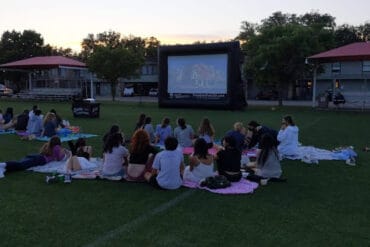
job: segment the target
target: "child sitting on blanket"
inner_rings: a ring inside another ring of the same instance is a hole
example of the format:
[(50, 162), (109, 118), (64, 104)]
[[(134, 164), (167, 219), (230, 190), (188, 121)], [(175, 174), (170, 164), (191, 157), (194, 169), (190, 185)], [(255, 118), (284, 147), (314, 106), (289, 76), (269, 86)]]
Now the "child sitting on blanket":
[(240, 169), (241, 169), (241, 151), (237, 147), (236, 141), (233, 136), (226, 136), (223, 140), (223, 145), (225, 149), (218, 151), (215, 158), (217, 162), (217, 168), (219, 175), (223, 175), (231, 182), (239, 182), (242, 176)]
[(189, 166), (186, 167), (184, 171), (184, 180), (190, 181), (198, 183), (203, 179), (207, 177), (214, 176), (214, 171), (213, 156), (208, 153), (208, 146), (206, 141), (202, 138), (197, 138), (194, 144), (194, 152), (189, 158)]
[(53, 136), (48, 142), (43, 145), (41, 149), (39, 154), (28, 155), (24, 158), (19, 161), (8, 161), (4, 163), (0, 163), (0, 178), (4, 176), (5, 171), (9, 172), (10, 171), (25, 170), (31, 167), (37, 166), (44, 165), (49, 162), (54, 161), (60, 161), (67, 157), (65, 156), (70, 156), (70, 152), (61, 147), (61, 142), (59, 136)]
[(117, 133), (110, 135), (104, 149), (103, 165), (102, 172), (104, 176), (124, 176), (124, 165), (127, 164), (127, 158), (129, 154), (128, 150), (123, 146), (124, 141), (123, 137), (121, 133)]
[(178, 189), (182, 184), (182, 180), (181, 175), (183, 172), (184, 167), (183, 160), (183, 156), (182, 152), (177, 149), (178, 143), (177, 139), (173, 137), (167, 137), (165, 141), (165, 150), (157, 154), (154, 160), (152, 168), (152, 172), (145, 173), (145, 179), (152, 185), (157, 188), (170, 190), (174, 189)]
[(275, 179), (279, 179), (282, 173), (281, 165), (280, 164), (278, 152), (276, 147), (276, 143), (274, 137), (269, 134), (264, 134), (261, 139), (259, 146), (261, 150), (258, 155), (256, 162), (249, 165), (250, 169), (247, 171), (251, 174), (246, 178), (252, 181), (259, 182), (263, 179), (269, 179), (273, 178)]

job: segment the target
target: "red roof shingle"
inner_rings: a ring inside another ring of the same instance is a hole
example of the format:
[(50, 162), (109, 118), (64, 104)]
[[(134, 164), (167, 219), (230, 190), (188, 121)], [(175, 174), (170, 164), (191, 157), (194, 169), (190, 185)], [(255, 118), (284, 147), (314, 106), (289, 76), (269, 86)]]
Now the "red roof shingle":
[(0, 65), (1, 68), (27, 69), (44, 68), (52, 68), (61, 66), (76, 67), (86, 67), (86, 64), (81, 62), (74, 59), (69, 58), (61, 56), (44, 56), (42, 57), (34, 57), (26, 59), (16, 61)]
[(350, 44), (340, 47), (320, 53), (316, 54), (307, 58), (311, 59), (309, 60), (331, 61), (335, 60), (339, 61), (348, 60), (359, 60), (370, 59), (370, 42), (358, 42)]

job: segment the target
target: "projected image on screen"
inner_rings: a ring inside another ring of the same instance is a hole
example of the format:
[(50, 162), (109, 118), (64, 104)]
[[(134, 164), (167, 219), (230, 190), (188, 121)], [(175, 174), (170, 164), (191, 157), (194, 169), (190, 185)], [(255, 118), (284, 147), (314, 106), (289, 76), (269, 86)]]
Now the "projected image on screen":
[(199, 55), (177, 56), (168, 56), (168, 93), (173, 94), (179, 93), (192, 94), (227, 94), (227, 54), (213, 54), (211, 55)]

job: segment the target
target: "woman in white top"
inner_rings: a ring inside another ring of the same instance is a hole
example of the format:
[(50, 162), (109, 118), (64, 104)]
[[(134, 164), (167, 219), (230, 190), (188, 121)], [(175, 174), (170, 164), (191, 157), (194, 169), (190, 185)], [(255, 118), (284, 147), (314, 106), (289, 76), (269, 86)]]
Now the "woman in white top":
[(286, 116), (282, 118), (282, 123), (280, 131), (278, 132), (277, 139), (280, 142), (278, 146), (279, 155), (282, 157), (283, 156), (288, 156), (297, 155), (298, 153), (298, 143), (299, 145), (298, 138), (299, 130), (297, 126), (295, 125), (291, 116)]
[(108, 140), (104, 148), (103, 169), (102, 168), (103, 175), (108, 176), (123, 176), (124, 172), (123, 165), (127, 164), (127, 158), (129, 154), (128, 150), (124, 147), (123, 146), (124, 141), (123, 137), (121, 133), (116, 133), (110, 136), (109, 136)]
[(155, 143), (155, 139), (156, 139), (154, 130), (153, 126), (151, 122), (152, 121), (151, 117), (146, 117), (145, 120), (143, 127), (143, 128), (148, 134), (150, 139), (150, 143)]
[(207, 142), (202, 138), (200, 138), (195, 141), (194, 146), (194, 152), (189, 158), (189, 166), (186, 167), (184, 171), (184, 180), (186, 180), (199, 183), (202, 179), (207, 177), (214, 176), (214, 163), (213, 156), (208, 153), (208, 149)]
[(174, 136), (178, 141), (180, 146), (183, 147), (191, 147), (192, 145), (192, 141), (194, 133), (194, 132), (191, 126), (186, 124), (184, 118), (179, 118), (177, 121), (178, 125), (179, 126), (174, 129)]

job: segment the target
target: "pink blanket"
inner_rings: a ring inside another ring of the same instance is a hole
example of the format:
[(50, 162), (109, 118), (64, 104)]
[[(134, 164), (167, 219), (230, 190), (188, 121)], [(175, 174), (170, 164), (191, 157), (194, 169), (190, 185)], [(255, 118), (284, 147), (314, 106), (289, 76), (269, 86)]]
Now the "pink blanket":
[(206, 187), (202, 187), (197, 183), (189, 181), (183, 181), (183, 185), (184, 187), (193, 188), (205, 189), (211, 192), (221, 194), (246, 194), (253, 193), (253, 192), (258, 186), (258, 184), (254, 182), (251, 182), (243, 178), (238, 182), (232, 182), (230, 187), (225, 188), (221, 189), (211, 189)]

